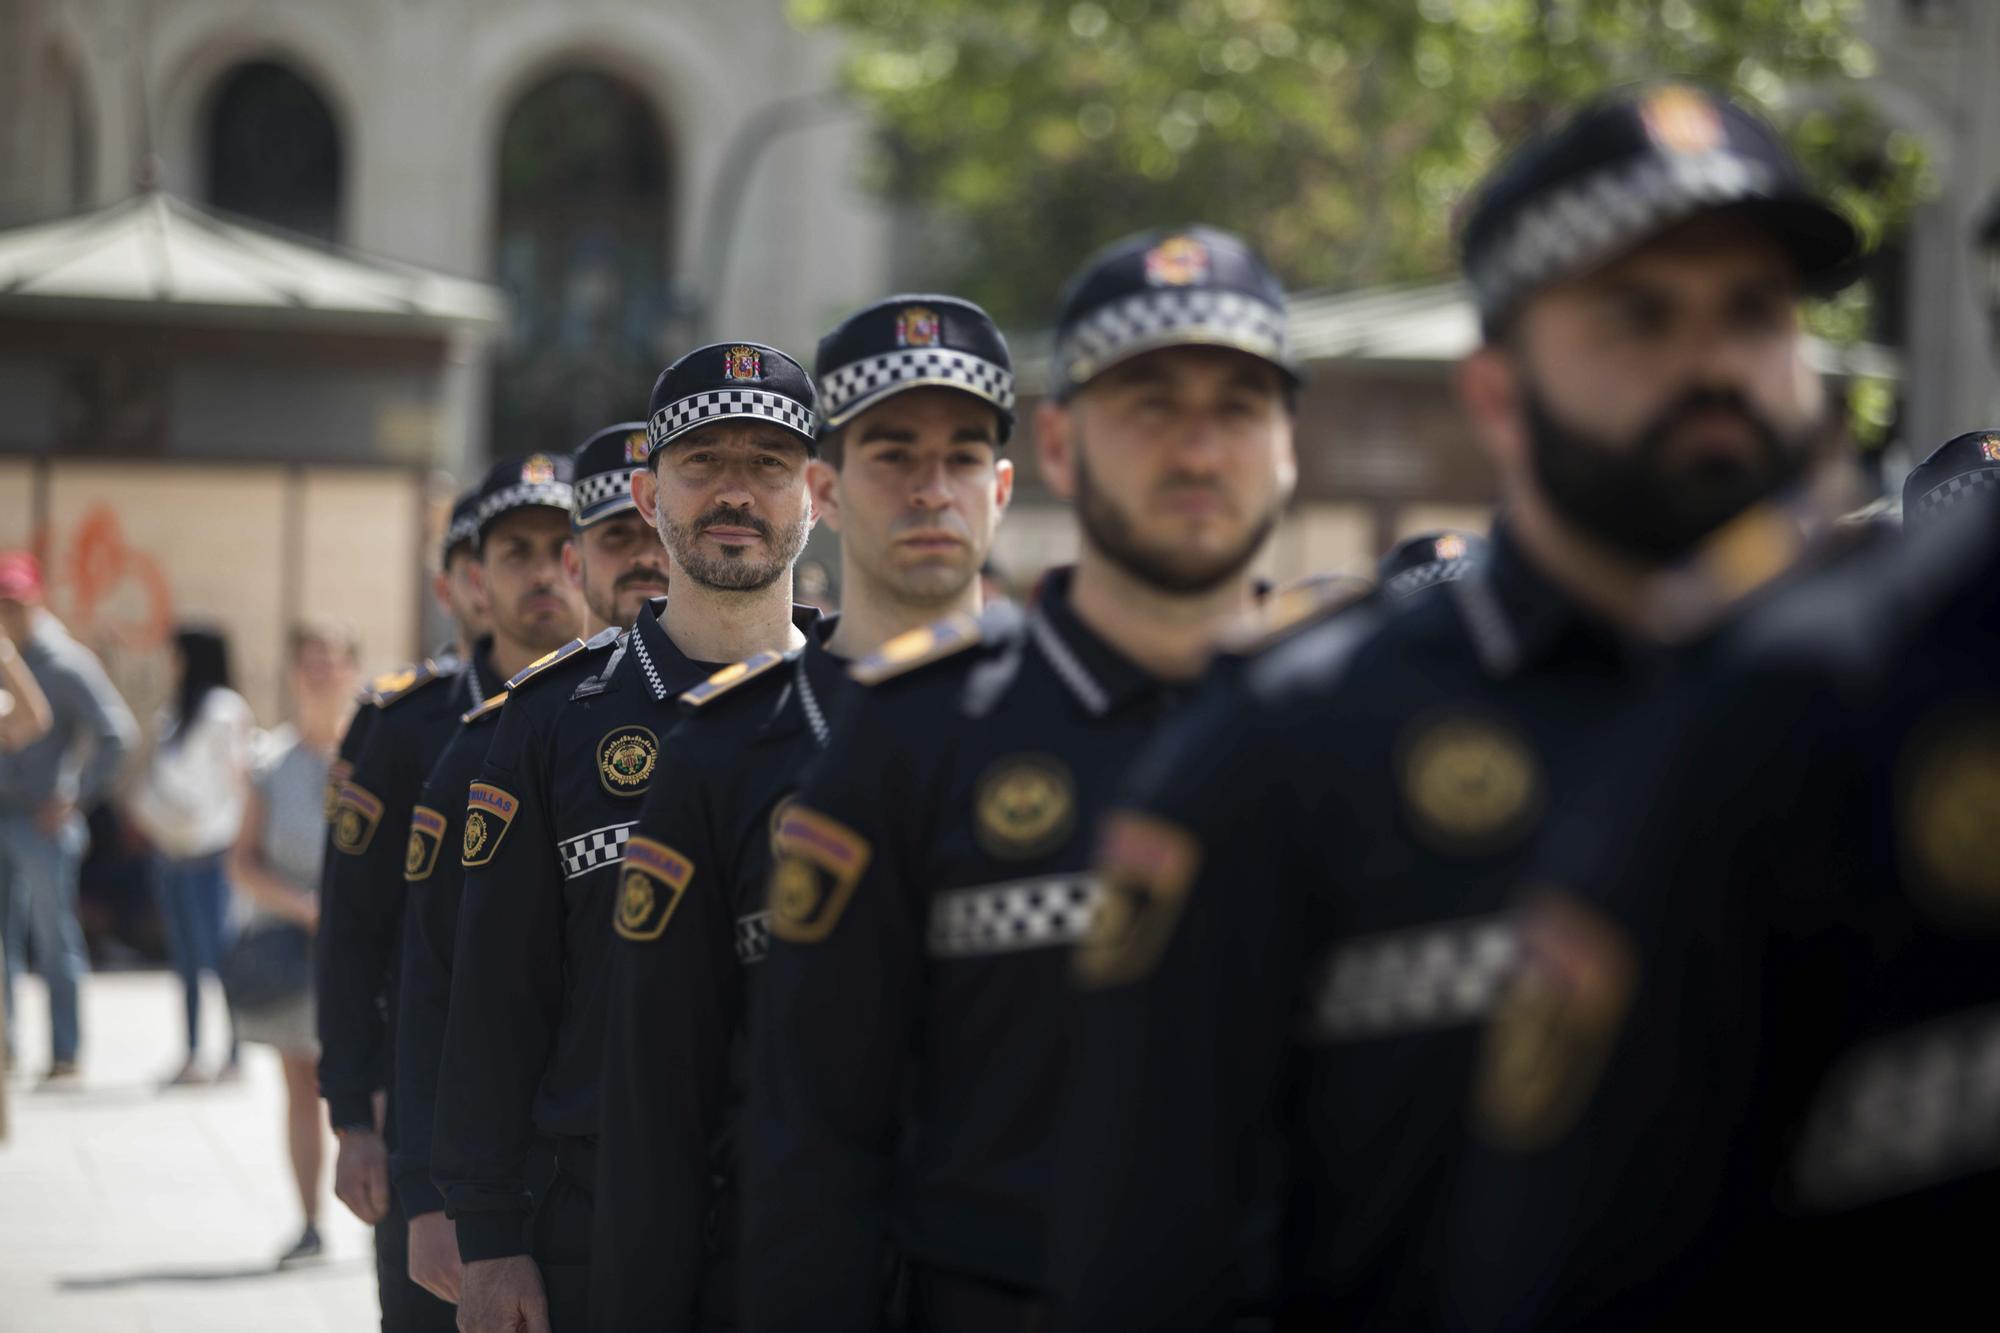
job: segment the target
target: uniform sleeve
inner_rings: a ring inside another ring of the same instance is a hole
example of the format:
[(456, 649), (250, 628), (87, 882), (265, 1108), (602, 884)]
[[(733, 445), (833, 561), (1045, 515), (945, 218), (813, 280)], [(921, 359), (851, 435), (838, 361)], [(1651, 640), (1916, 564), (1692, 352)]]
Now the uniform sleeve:
[(729, 1052), (741, 1016), (742, 982), (734, 948), (735, 884), (711, 820), (707, 765), (677, 755), (673, 736), (665, 742), (666, 770), (654, 786), (627, 848), (611, 932), (607, 1015), (593, 1255), (592, 1322), (605, 1329), (694, 1327), (710, 1232), (718, 1206), (713, 1186), (728, 1168), (718, 1149), (729, 1095)]
[(371, 727), (361, 756), (336, 800), (323, 889), (320, 934), (323, 952), (318, 1017), (321, 1044), (320, 1085), (334, 1127), (373, 1125), (372, 1095), (388, 1085), (390, 1048), (387, 1013), (402, 925), (404, 901), (403, 853), (420, 780), (412, 726), (386, 715)]
[(437, 1087), (449, 1007), (453, 952), (463, 876), (460, 848), (468, 782), (464, 779), (469, 733), (464, 725), (429, 779), (413, 815), (405, 862), (407, 890), (395, 1051), (397, 1139), (391, 1161), (396, 1187), (408, 1217), (443, 1209), (443, 1197), (431, 1177), (433, 1132)]
[(770, 887), (772, 948), (754, 980), (750, 1025), (751, 1083), (742, 1157), (744, 1227), (741, 1252), (783, 1280), (744, 1284), (744, 1314), (751, 1329), (864, 1329), (877, 1327), (882, 1313), (890, 1172), (920, 989), (922, 879), (900, 831), (930, 827), (928, 765), (890, 714), (894, 699), (872, 689), (853, 696), (821, 762), (780, 827), (777, 862)]
[(107, 790), (122, 763), (137, 742), (139, 731), (135, 718), (93, 654), (79, 647), (65, 658), (67, 691), (82, 732), (91, 738), (90, 753), (77, 774), (75, 804), (86, 808)]
[(564, 898), (548, 788), (544, 730), (534, 710), (515, 699), (504, 710), (479, 781), (468, 792), (461, 852), (465, 867), (434, 1125), (433, 1172), (457, 1228), (462, 1260), (469, 1262), (529, 1253), (527, 1160), (535, 1139), (533, 1103), (556, 1037), (563, 995)]
[(1281, 1165), (1273, 1106), (1297, 984), (1300, 932), (1288, 878), (1278, 873), (1289, 848), (1293, 804), (1274, 790), (1269, 774), (1287, 771), (1281, 753), (1249, 731), (1233, 700), (1219, 700), (1163, 737), (1101, 828), (1095, 868), (1106, 895), (1093, 935), (1074, 955), (1073, 975), (1080, 991), (1078, 1036), (1058, 1154), (1051, 1250), (1060, 1329), (1211, 1329), (1257, 1304), (1272, 1280)]

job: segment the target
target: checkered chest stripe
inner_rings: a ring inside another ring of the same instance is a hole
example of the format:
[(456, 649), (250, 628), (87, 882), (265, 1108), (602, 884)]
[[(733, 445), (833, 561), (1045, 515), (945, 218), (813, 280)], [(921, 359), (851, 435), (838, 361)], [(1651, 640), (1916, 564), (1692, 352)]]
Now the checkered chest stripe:
[(1005, 954), (1081, 942), (1089, 934), (1103, 893), (1100, 883), (1088, 874), (1067, 874), (940, 892), (932, 898), (928, 930), (928, 950), (933, 957), (965, 957)]
[(626, 469), (582, 478), (577, 481), (573, 489), (572, 516), (581, 519), (591, 515), (595, 510), (612, 502), (629, 498), (631, 477), (634, 469)]
[(1014, 376), (1004, 368), (966, 352), (950, 348), (932, 347), (899, 349), (855, 362), (829, 373), (823, 382), (824, 408), (830, 423), (838, 423), (860, 404), (898, 386), (927, 384), (963, 388), (1011, 413), (1015, 400)]
[(559, 842), (558, 849), (567, 879), (574, 879), (603, 867), (615, 865), (622, 860), (626, 844), (636, 820), (602, 827)]
[(759, 911), (736, 918), (734, 925), (735, 948), (738, 964), (747, 966), (763, 961), (769, 950), (770, 932), (770, 915), (768, 911)]
[(1518, 958), (1518, 941), (1511, 919), (1494, 915), (1344, 941), (1331, 951), (1321, 969), (1305, 1025), (1308, 1040), (1331, 1044), (1442, 1029), (1475, 1022), (1489, 1014), (1513, 974)]
[(1195, 331), (1254, 353), (1285, 361), (1290, 356), (1285, 311), (1243, 293), (1205, 289), (1162, 289), (1142, 292), (1094, 311), (1072, 330), (1058, 348), (1058, 366), (1069, 368), (1073, 377), (1089, 376), (1097, 367), (1126, 350)]
[(708, 391), (688, 396), (660, 409), (648, 422), (648, 441), (655, 449), (686, 431), (707, 421), (732, 418), (755, 417), (769, 420), (810, 437), (815, 433), (817, 424), (814, 413), (802, 404), (782, 395), (762, 390), (741, 389)]

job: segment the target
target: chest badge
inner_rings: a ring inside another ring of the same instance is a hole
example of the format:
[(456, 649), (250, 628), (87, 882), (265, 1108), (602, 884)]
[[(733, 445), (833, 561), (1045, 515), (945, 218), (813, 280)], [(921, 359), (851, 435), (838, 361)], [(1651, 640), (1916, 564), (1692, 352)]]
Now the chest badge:
[(1052, 756), (1024, 755), (1004, 758), (990, 767), (980, 779), (975, 796), (975, 830), (980, 845), (991, 855), (1001, 859), (1028, 859), (1056, 849), (1068, 836), (1076, 820), (1073, 782), (1067, 768)]
[(1916, 896), (1935, 915), (1956, 918), (1991, 918), (2000, 908), (2000, 826), (1994, 822), (1994, 811), (2000, 808), (2000, 718), (1989, 716), (1972, 720), (1935, 718), (1909, 749), (1903, 764), (1898, 821), (1907, 876)]
[(657, 765), (658, 745), (655, 735), (647, 728), (634, 726), (614, 730), (603, 737), (598, 749), (598, 763), (604, 789), (616, 796), (633, 796), (644, 792)]
[(1445, 851), (1476, 854), (1491, 851), (1515, 840), (1532, 825), (1541, 808), (1542, 785), (1535, 757), (1514, 732), (1492, 721), (1462, 716), (1434, 722), (1417, 733), (1404, 752), (1401, 776), (1404, 797), (1419, 834)]

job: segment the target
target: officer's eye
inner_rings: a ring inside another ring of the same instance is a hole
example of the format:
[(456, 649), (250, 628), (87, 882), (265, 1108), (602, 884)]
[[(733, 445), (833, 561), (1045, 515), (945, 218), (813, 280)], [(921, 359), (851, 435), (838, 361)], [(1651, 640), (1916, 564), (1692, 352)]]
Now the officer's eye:
[(780, 456), (766, 455), (758, 459), (760, 466), (782, 469), (788, 467), (788, 461)]
[(876, 462), (893, 466), (901, 466), (909, 460), (910, 454), (907, 449), (900, 447), (887, 447), (876, 450), (873, 455)]
[(1728, 322), (1735, 327), (1755, 331), (1767, 331), (1781, 326), (1787, 318), (1790, 303), (1783, 295), (1767, 289), (1753, 289), (1736, 292), (1731, 298), (1727, 311)]
[(954, 450), (950, 457), (953, 467), (983, 467), (986, 461), (986, 455), (982, 450), (968, 449)]

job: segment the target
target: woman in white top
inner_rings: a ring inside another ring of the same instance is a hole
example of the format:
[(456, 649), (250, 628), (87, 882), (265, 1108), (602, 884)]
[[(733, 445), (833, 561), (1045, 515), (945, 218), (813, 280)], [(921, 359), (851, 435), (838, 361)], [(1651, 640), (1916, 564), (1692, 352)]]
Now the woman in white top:
[[(254, 720), (247, 702), (231, 689), (227, 640), (215, 629), (183, 626), (174, 639), (177, 674), (174, 698), (161, 712), (154, 752), (132, 801), (132, 813), (160, 855), (157, 884), (170, 953), (185, 990), (187, 1060), (172, 1084), (203, 1082), (198, 1060), (201, 973), (217, 973), (227, 944), (230, 895), (224, 858), (238, 838), (244, 815)], [(216, 1077), (220, 1082), (237, 1074), (237, 1047), (232, 1024), (229, 1052)]]

